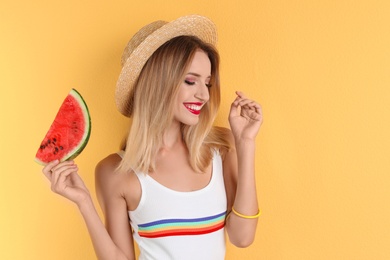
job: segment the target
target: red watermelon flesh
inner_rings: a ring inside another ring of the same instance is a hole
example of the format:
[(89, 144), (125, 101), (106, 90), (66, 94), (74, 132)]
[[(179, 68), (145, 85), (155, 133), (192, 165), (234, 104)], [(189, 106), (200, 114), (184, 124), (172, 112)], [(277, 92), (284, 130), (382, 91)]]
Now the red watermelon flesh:
[(62, 162), (68, 160), (76, 158), (80, 154), (87, 144), (90, 136), (91, 128), (91, 122), (88, 108), (84, 100), (77, 90), (72, 89), (63, 102), (51, 126), (43, 140), (36, 154), (35, 161), (40, 164), (45, 165), (50, 162), (57, 159)]

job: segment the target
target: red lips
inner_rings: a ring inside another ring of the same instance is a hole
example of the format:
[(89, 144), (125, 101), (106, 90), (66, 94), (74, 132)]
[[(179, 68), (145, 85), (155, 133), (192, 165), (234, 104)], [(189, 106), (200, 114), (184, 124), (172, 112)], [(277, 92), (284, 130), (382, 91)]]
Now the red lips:
[(189, 103), (184, 103), (184, 105), (187, 109), (189, 111), (193, 114), (195, 115), (199, 115), (203, 104), (202, 102), (193, 102)]

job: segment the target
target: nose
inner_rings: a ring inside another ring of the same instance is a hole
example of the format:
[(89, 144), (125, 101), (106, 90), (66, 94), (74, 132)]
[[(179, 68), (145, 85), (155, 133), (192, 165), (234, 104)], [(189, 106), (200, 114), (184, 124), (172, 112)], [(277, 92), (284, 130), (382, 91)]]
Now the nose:
[(202, 84), (198, 86), (197, 91), (195, 95), (195, 97), (205, 102), (207, 102), (209, 99), (209, 88), (205, 85), (207, 84)]

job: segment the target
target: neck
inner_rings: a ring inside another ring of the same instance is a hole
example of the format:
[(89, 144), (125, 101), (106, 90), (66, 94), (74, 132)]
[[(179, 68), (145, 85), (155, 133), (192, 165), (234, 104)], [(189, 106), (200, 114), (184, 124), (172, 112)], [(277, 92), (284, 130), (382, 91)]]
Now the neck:
[(170, 149), (174, 147), (178, 144), (182, 144), (183, 143), (181, 129), (180, 124), (174, 124), (164, 133), (163, 140), (162, 148), (165, 149)]

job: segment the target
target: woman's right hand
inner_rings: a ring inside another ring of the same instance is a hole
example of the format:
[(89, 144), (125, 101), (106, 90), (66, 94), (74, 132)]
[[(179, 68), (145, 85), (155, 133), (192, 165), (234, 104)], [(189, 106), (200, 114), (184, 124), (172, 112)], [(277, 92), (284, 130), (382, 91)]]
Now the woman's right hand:
[(59, 160), (50, 162), (41, 170), (51, 183), (51, 187), (52, 191), (74, 202), (79, 206), (83, 202), (90, 199), (90, 194), (84, 183), (78, 174), (78, 168), (74, 161), (67, 161), (59, 163)]

